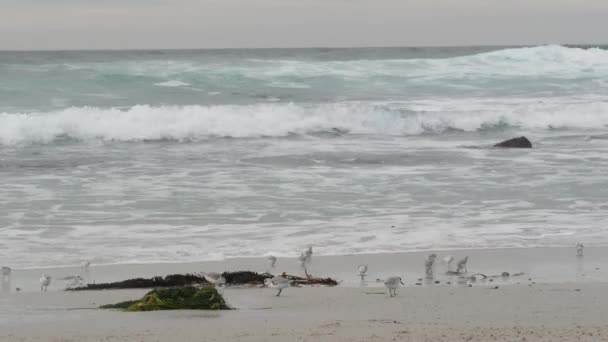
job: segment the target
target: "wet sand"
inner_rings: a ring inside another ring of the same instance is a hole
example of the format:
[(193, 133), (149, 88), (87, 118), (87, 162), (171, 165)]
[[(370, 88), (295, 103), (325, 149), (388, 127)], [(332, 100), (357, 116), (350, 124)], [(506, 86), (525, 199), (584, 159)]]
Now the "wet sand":
[[(606, 248), (586, 248), (585, 258), (576, 258), (574, 249), (562, 249), (449, 251), (458, 258), (465, 254), (470, 255), (469, 272), (491, 274), (525, 272), (523, 276), (504, 278), (461, 285), (447, 277), (438, 275), (439, 285), (416, 286), (417, 277), (423, 274), (423, 254), (415, 253), (313, 258), (313, 268), (323, 275), (337, 274), (342, 283), (337, 287), (289, 288), (277, 299), (275, 290), (263, 288), (225, 288), (226, 299), (237, 310), (218, 312), (185, 311), (134, 313), (95, 309), (100, 305), (136, 298), (144, 294), (147, 290), (124, 290), (71, 292), (57, 291), (58, 284), (49, 292), (28, 291), (4, 293), (0, 296), (0, 341), (604, 341), (608, 340), (608, 285), (605, 281)], [(203, 266), (209, 271), (243, 269), (243, 265), (258, 262), (263, 269), (264, 260), (237, 259), (213, 263), (101, 266), (91, 267), (91, 273), (100, 279), (124, 279), (126, 274), (133, 276), (194, 271)], [(393, 274), (405, 276), (407, 287), (399, 290), (397, 297), (391, 299), (375, 278)], [(361, 287), (354, 269), (362, 260), (370, 264), (370, 280)], [(15, 270), (18, 282), (25, 282), (42, 270)], [(292, 263), (297, 273), (297, 263), (293, 260), (279, 259), (278, 267), (289, 271)], [(60, 274), (59, 269), (46, 269), (49, 273)], [(353, 271), (341, 270), (347, 266)]]

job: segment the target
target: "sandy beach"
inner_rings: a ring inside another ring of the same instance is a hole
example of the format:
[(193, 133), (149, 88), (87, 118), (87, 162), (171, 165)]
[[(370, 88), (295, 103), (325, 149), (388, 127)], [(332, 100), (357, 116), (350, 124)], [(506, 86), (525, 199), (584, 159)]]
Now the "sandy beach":
[[(317, 275), (332, 275), (343, 282), (337, 287), (288, 288), (278, 299), (274, 290), (263, 288), (227, 288), (223, 291), (228, 302), (236, 310), (217, 312), (185, 311), (133, 313), (96, 309), (100, 305), (141, 297), (147, 290), (124, 290), (69, 292), (59, 290), (62, 282), (57, 282), (47, 294), (36, 291), (37, 280), (33, 277), (43, 271), (60, 276), (76, 269), (15, 270), (15, 278), (25, 289), (20, 292), (4, 292), (0, 298), (0, 340), (7, 341), (436, 341), (608, 341), (607, 275), (603, 269), (606, 264), (606, 247), (587, 248), (585, 258), (576, 258), (573, 248), (557, 248), (450, 251), (455, 256), (470, 255), (469, 273), (499, 274), (504, 271), (525, 274), (506, 278), (498, 277), (466, 284), (444, 275), (441, 264), (436, 266), (438, 284), (425, 282), (420, 286), (414, 285), (423, 272), (421, 259), (427, 253), (418, 253), (315, 257), (312, 268)], [(254, 259), (233, 259), (208, 263), (123, 265), (93, 266), (91, 272), (96, 281), (120, 280), (130, 277), (209, 270), (230, 270), (263, 267), (265, 261)], [(398, 297), (390, 298), (380, 282), (375, 280), (392, 274), (403, 275), (407, 287), (398, 290)], [(365, 260), (370, 266), (370, 276), (365, 284), (360, 284), (354, 270), (357, 263)], [(298, 271), (295, 260), (282, 258), (277, 265), (280, 270)], [(33, 282), (31, 288), (24, 285)]]

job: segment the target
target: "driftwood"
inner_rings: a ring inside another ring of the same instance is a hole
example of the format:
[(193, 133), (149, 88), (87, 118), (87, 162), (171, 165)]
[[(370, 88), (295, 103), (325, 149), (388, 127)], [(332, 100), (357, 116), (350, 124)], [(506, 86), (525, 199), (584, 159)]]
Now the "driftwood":
[[(194, 274), (174, 274), (163, 277), (158, 276), (150, 278), (135, 278), (122, 281), (107, 283), (98, 283), (88, 284), (85, 286), (67, 289), (71, 291), (114, 289), (158, 288), (167, 287), (175, 287), (211, 285), (202, 275)], [(221, 274), (226, 280), (226, 285), (263, 285), (265, 279), (272, 278), (275, 276), (269, 273), (260, 273), (248, 271), (239, 271), (235, 272), (225, 272)], [(293, 285), (316, 285), (337, 286), (338, 282), (330, 278), (305, 278), (284, 274), (282, 276), (294, 281)]]
[(283, 273), (281, 276), (288, 279), (293, 281), (292, 284), (295, 285), (318, 285), (335, 286), (339, 285), (337, 281), (331, 278), (317, 278), (310, 276), (306, 278), (290, 275)]

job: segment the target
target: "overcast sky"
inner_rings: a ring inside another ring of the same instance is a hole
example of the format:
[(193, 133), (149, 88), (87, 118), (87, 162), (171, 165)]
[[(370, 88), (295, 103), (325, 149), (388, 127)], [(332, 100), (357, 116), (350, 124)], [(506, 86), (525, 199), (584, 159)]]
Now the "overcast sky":
[(506, 45), (561, 43), (608, 43), (608, 0), (0, 0), (0, 49), (95, 49), (276, 47), (367, 46)]

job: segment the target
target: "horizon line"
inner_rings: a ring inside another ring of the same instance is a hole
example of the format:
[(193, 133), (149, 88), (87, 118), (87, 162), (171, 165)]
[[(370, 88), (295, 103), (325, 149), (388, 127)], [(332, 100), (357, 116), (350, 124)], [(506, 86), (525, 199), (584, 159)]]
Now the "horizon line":
[(418, 49), (441, 48), (519, 48), (545, 46), (550, 46), (555, 45), (569, 47), (582, 47), (591, 48), (595, 47), (599, 48), (608, 47), (608, 43), (542, 43), (540, 44), (492, 44), (470, 45), (400, 45), (391, 46), (389, 45), (365, 46), (322, 46), (300, 47), (213, 47), (209, 48), (195, 47), (163, 48), (61, 48), (39, 49), (4, 49), (0, 48), (0, 52), (99, 52), (108, 51), (106, 52), (129, 51), (135, 52), (140, 51), (217, 51), (240, 50), (305, 50), (326, 49), (330, 50), (379, 49)]

